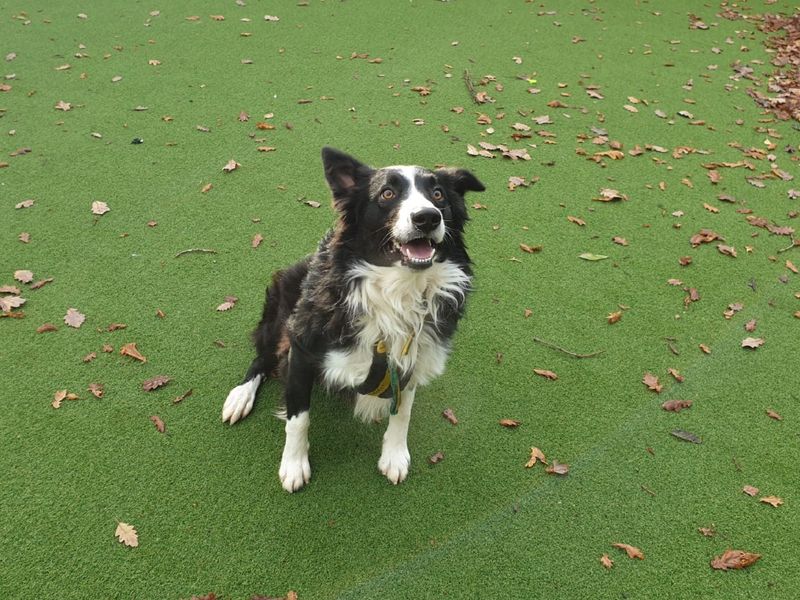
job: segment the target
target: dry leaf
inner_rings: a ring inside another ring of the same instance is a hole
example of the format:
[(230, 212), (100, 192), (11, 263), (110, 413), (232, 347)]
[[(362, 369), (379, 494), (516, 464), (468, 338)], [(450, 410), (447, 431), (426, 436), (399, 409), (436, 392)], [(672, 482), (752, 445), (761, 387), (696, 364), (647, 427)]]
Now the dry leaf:
[(83, 357), (82, 361), (86, 363), (88, 363), (92, 361), (97, 358), (97, 354), (94, 352), (92, 352)]
[(104, 388), (103, 384), (99, 383), (90, 383), (88, 389), (88, 391), (94, 395), (98, 399), (103, 397), (104, 393)]
[(437, 464), (442, 461), (444, 457), (443, 453), (441, 451), (437, 452), (428, 458), (428, 462), (433, 465)]
[(531, 455), (529, 460), (525, 465), (526, 468), (530, 468), (534, 466), (538, 461), (546, 465), (548, 464), (544, 454), (539, 448), (535, 447), (531, 447)]
[(766, 414), (771, 418), (778, 421), (782, 421), (783, 419), (781, 415), (775, 411), (771, 409), (767, 409)]
[(696, 435), (690, 432), (683, 430), (678, 429), (670, 432), (672, 436), (682, 440), (696, 444), (701, 444), (703, 440)]
[(64, 322), (69, 326), (74, 328), (78, 328), (82, 325), (85, 320), (85, 316), (76, 309), (72, 308), (69, 308), (64, 318)]
[(233, 159), (230, 159), (225, 165), (222, 169), (224, 172), (229, 173), (237, 169), (242, 165)]
[(102, 201), (93, 201), (91, 207), (91, 212), (96, 215), (102, 215), (111, 210), (110, 209), (106, 202)]
[(4, 313), (9, 313), (13, 308), (17, 308), (26, 302), (26, 299), (22, 298), (18, 296), (0, 296), (0, 310)]
[(622, 316), (622, 311), (616, 311), (607, 315), (607, 322), (610, 324), (614, 324), (620, 321), (620, 320)]
[(37, 328), (36, 332), (41, 333), (57, 331), (57, 327), (53, 324), (48, 322), (43, 324)]
[(768, 496), (760, 498), (761, 503), (769, 504), (776, 508), (780, 506), (784, 503), (782, 499), (778, 497), (774, 496)]
[(500, 425), (507, 428), (514, 428), (518, 427), (521, 423), (521, 421), (513, 419), (501, 419), (499, 422)]
[(214, 186), (210, 183), (206, 183), (201, 189), (201, 193), (206, 193), (212, 189), (213, 187)]
[(669, 368), (668, 371), (671, 376), (679, 383), (684, 381), (685, 377), (679, 373), (676, 369), (672, 368)]
[(639, 548), (623, 543), (613, 543), (612, 546), (623, 550), (626, 552), (629, 558), (643, 560), (644, 556), (643, 552)]
[(533, 254), (539, 252), (544, 248), (540, 245), (530, 246), (520, 242), (519, 246), (522, 251), (528, 253)]
[(587, 225), (585, 221), (577, 217), (573, 216), (567, 216), (567, 219), (571, 222), (579, 226), (583, 226)]
[(684, 409), (692, 406), (693, 402), (692, 400), (679, 400), (675, 399), (664, 402), (661, 406), (663, 410), (674, 412), (679, 412)]
[(28, 270), (18, 270), (14, 272), (14, 279), (23, 283), (30, 283), (33, 279), (33, 273)]
[(258, 248), (264, 238), (263, 237), (260, 233), (256, 233), (253, 237), (251, 241), (251, 244), (252, 248)]
[(614, 563), (612, 559), (607, 555), (609, 554), (604, 554), (600, 557), (600, 561), (603, 567), (607, 569), (611, 569), (613, 567)]
[(152, 391), (165, 385), (171, 380), (170, 376), (160, 375), (147, 380), (143, 382), (142, 387), (144, 391)]
[(557, 380), (558, 378), (557, 374), (549, 370), (541, 369), (534, 368), (533, 370), (536, 374), (541, 376), (550, 380)]
[(446, 419), (453, 425), (457, 425), (459, 422), (452, 409), (447, 408), (443, 411), (442, 416)]
[(115, 535), (122, 544), (131, 547), (138, 547), (138, 534), (133, 526), (123, 522), (119, 522), (115, 532)]
[(141, 362), (147, 362), (147, 360), (138, 350), (135, 343), (129, 343), (122, 346), (120, 350), (121, 355), (129, 356), (132, 358)]
[(741, 345), (742, 348), (749, 348), (754, 349), (758, 348), (764, 344), (765, 340), (762, 338), (755, 338), (749, 337), (742, 340)]
[(569, 466), (565, 463), (561, 463), (554, 459), (551, 464), (544, 470), (549, 474), (563, 475), (567, 475), (569, 471)]
[(662, 392), (663, 387), (660, 383), (657, 376), (653, 375), (652, 373), (646, 372), (643, 377), (642, 381), (649, 389), (658, 393)]
[(703, 536), (708, 537), (714, 537), (717, 533), (714, 527), (713, 526), (711, 527), (702, 527), (698, 528), (698, 530)]
[(162, 419), (158, 415), (154, 415), (150, 417), (151, 422), (152, 421), (159, 433), (165, 433), (165, 425)]
[(762, 555), (739, 550), (728, 549), (721, 555), (712, 559), (710, 564), (713, 569), (719, 570), (740, 569), (748, 567), (758, 561)]
[(753, 486), (749, 485), (745, 485), (742, 489), (743, 493), (744, 493), (752, 497), (756, 496), (759, 492), (759, 489)]
[(193, 394), (193, 389), (190, 389), (172, 400), (172, 403), (175, 404), (182, 402), (185, 399), (189, 397)]

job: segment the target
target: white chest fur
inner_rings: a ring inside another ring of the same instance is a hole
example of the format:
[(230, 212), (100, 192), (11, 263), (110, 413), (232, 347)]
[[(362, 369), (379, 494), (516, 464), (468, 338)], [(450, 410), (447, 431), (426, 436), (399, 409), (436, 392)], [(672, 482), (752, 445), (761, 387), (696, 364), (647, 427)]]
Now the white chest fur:
[[(358, 333), (356, 346), (346, 350), (332, 350), (324, 357), (323, 378), (330, 387), (356, 387), (366, 378), (373, 358), (374, 345), (380, 340), (386, 344), (389, 356), (402, 372), (413, 373), (408, 386), (424, 385), (443, 372), (449, 350), (449, 341), (439, 339), (433, 329), (438, 319), (441, 308), (447, 303), (454, 304), (462, 302), (470, 282), (469, 276), (450, 261), (444, 261), (421, 271), (401, 266), (380, 267), (364, 263), (359, 264), (350, 271), (351, 291), (345, 303)], [(408, 350), (403, 352), (410, 339)]]

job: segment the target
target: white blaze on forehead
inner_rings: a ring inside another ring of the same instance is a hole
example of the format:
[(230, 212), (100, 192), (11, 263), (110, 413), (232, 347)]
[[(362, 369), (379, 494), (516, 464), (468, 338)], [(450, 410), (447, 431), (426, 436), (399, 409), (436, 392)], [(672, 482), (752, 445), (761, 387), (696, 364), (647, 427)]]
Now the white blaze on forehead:
[[(392, 233), (395, 239), (404, 241), (420, 236), (411, 219), (412, 215), (424, 209), (431, 208), (440, 212), (438, 208), (429, 200), (425, 196), (416, 186), (416, 176), (422, 173), (423, 169), (417, 166), (393, 166), (385, 169), (394, 172), (402, 176), (407, 182), (407, 192), (402, 198), (395, 222), (392, 228)], [(431, 237), (437, 244), (444, 240), (445, 228), (443, 218), (436, 230), (431, 233)]]

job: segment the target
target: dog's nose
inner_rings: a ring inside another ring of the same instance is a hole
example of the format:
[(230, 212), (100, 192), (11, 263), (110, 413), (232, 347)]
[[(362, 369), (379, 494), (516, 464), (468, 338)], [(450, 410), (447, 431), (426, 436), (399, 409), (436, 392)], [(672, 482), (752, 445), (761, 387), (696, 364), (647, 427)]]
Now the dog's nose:
[(430, 233), (439, 226), (442, 217), (440, 211), (435, 208), (424, 208), (412, 214), (411, 219), (412, 223), (416, 229), (424, 233)]

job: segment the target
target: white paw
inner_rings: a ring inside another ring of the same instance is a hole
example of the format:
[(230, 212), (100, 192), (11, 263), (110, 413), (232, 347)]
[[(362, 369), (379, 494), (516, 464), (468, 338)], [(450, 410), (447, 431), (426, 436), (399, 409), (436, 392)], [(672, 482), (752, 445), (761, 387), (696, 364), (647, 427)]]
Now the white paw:
[(222, 417), (223, 422), (228, 421), (232, 425), (249, 414), (253, 407), (261, 376), (257, 377), (232, 389), (228, 395), (223, 406)]
[(287, 492), (291, 493), (300, 489), (309, 482), (311, 473), (310, 463), (307, 454), (290, 458), (285, 457), (282, 459), (279, 471), (279, 476), (283, 487)]
[(407, 447), (403, 446), (389, 447), (385, 445), (378, 463), (378, 467), (381, 473), (386, 476), (389, 481), (396, 485), (405, 480), (408, 474), (411, 460), (410, 454)]

